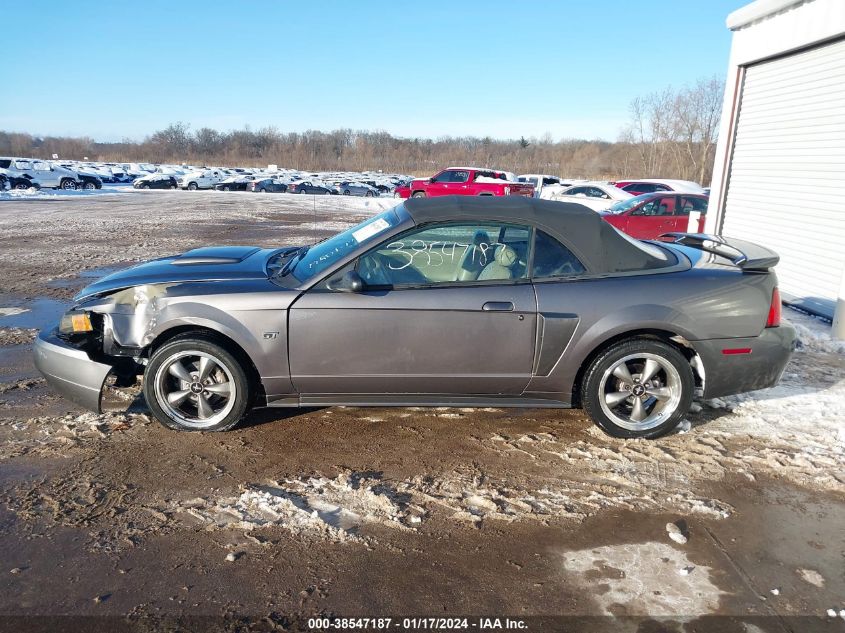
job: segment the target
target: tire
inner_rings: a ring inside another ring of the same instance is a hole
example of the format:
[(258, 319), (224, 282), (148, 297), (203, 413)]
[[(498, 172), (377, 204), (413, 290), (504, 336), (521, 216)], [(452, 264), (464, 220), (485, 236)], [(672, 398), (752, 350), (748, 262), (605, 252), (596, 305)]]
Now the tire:
[(149, 190), (151, 188), (149, 184), (145, 184), (140, 188), (147, 190)]
[(96, 189), (95, 183), (87, 182), (83, 184), (83, 189), (86, 190), (92, 190)]
[(297, 192), (301, 194), (305, 194), (308, 192), (303, 188), (302, 188)]
[[(193, 335), (186, 335), (177, 337), (158, 348), (152, 355), (144, 373), (143, 382), (144, 397), (154, 416), (159, 422), (170, 429), (184, 431), (225, 431), (234, 427), (245, 415), (251, 406), (252, 395), (247, 374), (239, 360), (231, 353), (212, 338)], [(177, 373), (192, 379), (190, 383), (178, 377)], [(207, 375), (203, 381), (200, 372), (206, 367)], [(223, 384), (228, 385), (228, 396), (223, 388)], [(213, 391), (204, 390), (203, 387), (214, 387)]]
[(351, 194), (352, 193), (348, 190), (344, 190), (342, 195), (346, 196), (350, 196)]
[(374, 193), (372, 191), (368, 191), (365, 193), (365, 197), (374, 197)]
[(72, 179), (69, 178), (65, 178), (60, 181), (60, 188), (63, 190), (76, 190), (77, 186), (76, 182)]
[(174, 190), (178, 188), (174, 185), (172, 185), (169, 188), (170, 190)]
[(227, 192), (230, 191), (230, 187), (228, 186), (224, 186), (222, 189), (222, 190)]
[(267, 193), (266, 189), (265, 188), (261, 188), (257, 191), (260, 193)]
[(188, 190), (195, 191), (198, 189), (198, 186), (196, 182), (190, 182), (188, 186)]
[(411, 197), (416, 198), (423, 198), (427, 197), (426, 193), (422, 191), (418, 191), (413, 193)]
[[(672, 430), (689, 410), (692, 401), (695, 385), (692, 369), (686, 357), (674, 347), (664, 342), (650, 339), (630, 339), (618, 343), (601, 352), (589, 365), (582, 383), (581, 400), (585, 409), (594, 422), (609, 435), (621, 438), (656, 438)], [(645, 370), (652, 373), (644, 383), (641, 379)]]

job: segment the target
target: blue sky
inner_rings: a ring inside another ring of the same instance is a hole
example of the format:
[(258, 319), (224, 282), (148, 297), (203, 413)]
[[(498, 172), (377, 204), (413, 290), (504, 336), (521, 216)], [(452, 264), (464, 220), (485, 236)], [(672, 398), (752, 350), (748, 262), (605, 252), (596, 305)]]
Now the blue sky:
[(541, 136), (614, 139), (627, 118), (628, 103), (636, 96), (726, 71), (731, 38), (724, 20), (743, 0), (605, 0), (484, 1), (312, 0), (306, 3), (277, 0), (108, 2), (95, 0), (3, 3), (3, 23), (34, 26), (2, 29), (7, 73), (15, 60), (25, 72), (0, 83), (0, 129), (42, 134), (87, 135), (99, 140), (138, 139), (175, 121), (227, 130), (272, 125), (282, 131), (340, 128), (383, 130), (402, 136), (487, 135), (497, 138)]

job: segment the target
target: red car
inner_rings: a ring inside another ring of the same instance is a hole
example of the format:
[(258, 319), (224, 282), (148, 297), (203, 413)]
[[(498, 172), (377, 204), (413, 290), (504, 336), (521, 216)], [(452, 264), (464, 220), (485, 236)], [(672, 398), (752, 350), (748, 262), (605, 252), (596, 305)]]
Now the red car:
[(506, 172), (494, 170), (469, 167), (451, 167), (440, 172), (431, 178), (423, 179), (415, 179), (410, 183), (411, 197), (428, 197), (448, 195), (499, 196), (514, 195), (530, 197), (534, 197), (534, 185), (529, 183), (522, 183), (511, 180)]
[[(655, 239), (664, 233), (675, 232), (703, 232), (708, 200), (706, 195), (699, 194), (658, 192), (644, 194), (618, 202), (607, 210), (600, 213), (606, 221), (634, 238), (643, 239)], [(690, 226), (691, 214), (693, 215), (694, 226)], [(694, 221), (697, 213), (697, 222)]]

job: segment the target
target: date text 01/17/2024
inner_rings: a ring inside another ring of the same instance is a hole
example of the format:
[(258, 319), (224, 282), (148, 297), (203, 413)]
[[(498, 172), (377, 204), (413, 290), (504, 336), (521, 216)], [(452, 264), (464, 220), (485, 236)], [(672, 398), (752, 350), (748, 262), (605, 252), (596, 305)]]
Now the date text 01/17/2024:
[(411, 631), (416, 630), (440, 631), (451, 630), (524, 630), (528, 627), (524, 620), (513, 618), (481, 617), (476, 619), (464, 618), (422, 617), (405, 617), (401, 618), (385, 617), (352, 617), (348, 618), (309, 618), (308, 625), (309, 629), (318, 630), (389, 630), (394, 629)]

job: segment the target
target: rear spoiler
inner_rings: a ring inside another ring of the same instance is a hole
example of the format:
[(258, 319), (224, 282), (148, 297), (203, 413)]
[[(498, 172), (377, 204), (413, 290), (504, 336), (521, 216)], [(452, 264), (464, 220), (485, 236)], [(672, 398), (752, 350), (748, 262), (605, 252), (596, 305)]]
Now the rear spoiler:
[(777, 265), (779, 261), (779, 257), (775, 252), (754, 243), (731, 238), (727, 239), (720, 236), (700, 233), (667, 233), (660, 236), (660, 241), (666, 241), (694, 248), (726, 258), (733, 264), (743, 270), (754, 271), (767, 270)]

